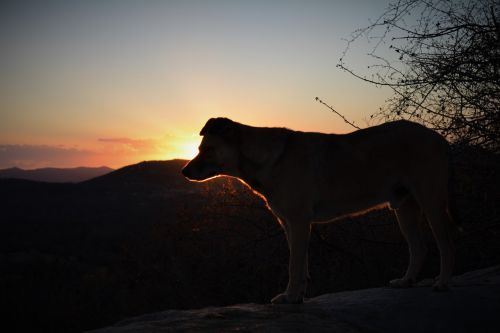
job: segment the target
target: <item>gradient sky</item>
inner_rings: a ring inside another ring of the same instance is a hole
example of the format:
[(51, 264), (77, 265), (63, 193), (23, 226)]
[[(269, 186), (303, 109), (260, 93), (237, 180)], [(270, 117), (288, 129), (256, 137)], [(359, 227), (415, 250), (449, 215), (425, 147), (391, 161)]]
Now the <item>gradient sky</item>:
[[(151, 159), (189, 158), (201, 138), (197, 134), (208, 118), (218, 116), (257, 126), (277, 126), (300, 130), (344, 133), (353, 130), (313, 98), (319, 96), (359, 125), (383, 104), (390, 92), (361, 82), (335, 67), (351, 32), (379, 16), (388, 5), (389, 0), (313, 1), (208, 1), (103, 1), (21, 1), (0, 3), (0, 168), (16, 166), (27, 168), (45, 167), (100, 166), (118, 167)], [(361, 57), (354, 56), (350, 62), (356, 69), (365, 66)]]

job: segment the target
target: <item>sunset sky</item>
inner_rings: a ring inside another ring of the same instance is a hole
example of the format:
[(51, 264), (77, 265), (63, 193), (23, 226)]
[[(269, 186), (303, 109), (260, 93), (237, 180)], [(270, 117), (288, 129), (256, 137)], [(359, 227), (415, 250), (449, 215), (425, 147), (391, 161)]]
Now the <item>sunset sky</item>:
[[(130, 1), (126, 0), (106, 1), (21, 1), (0, 3), (0, 169), (15, 166), (26, 168), (48, 167), (101, 166), (117, 167), (152, 159), (190, 158), (200, 139), (198, 132), (209, 117), (224, 116), (240, 122), (257, 126), (278, 126), (299, 130), (344, 133), (353, 129), (313, 99), (319, 96), (362, 127), (368, 117), (382, 105), (389, 92), (357, 80), (335, 67), (346, 45), (342, 38), (347, 38), (353, 30), (367, 25), (384, 11), (390, 1), (383, 0), (319, 1), (268, 0), (236, 1)], [(366, 67), (362, 55), (351, 57), (350, 64), (356, 68)]]

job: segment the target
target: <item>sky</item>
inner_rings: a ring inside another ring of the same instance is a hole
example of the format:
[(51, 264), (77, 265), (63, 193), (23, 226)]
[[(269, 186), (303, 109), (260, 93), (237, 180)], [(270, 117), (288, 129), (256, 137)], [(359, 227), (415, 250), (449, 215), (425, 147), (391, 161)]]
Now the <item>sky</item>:
[[(30, 169), (44, 167), (109, 166), (115, 168), (142, 161), (193, 157), (200, 140), (199, 131), (210, 117), (227, 117), (248, 125), (286, 127), (294, 130), (345, 133), (354, 130), (314, 99), (317, 95), (360, 126), (383, 104), (390, 92), (358, 80), (335, 67), (346, 45), (345, 40), (355, 29), (366, 26), (380, 15), (389, 4), (389, 0), (371, 0), (329, 1), (323, 0), (293, 1), (263, 0), (241, 1), (193, 0), (165, 1), (94, 0), (78, 1), (17, 1), (0, 3), (0, 168), (19, 167)], [(366, 66), (361, 56), (353, 54), (350, 63), (355, 68)]]

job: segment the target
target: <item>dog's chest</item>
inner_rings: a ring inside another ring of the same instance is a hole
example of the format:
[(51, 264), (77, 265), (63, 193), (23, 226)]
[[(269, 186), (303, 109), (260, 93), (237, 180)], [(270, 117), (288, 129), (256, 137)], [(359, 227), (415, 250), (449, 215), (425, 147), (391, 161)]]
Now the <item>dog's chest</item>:
[(284, 210), (279, 208), (278, 205), (271, 203), (268, 199), (267, 204), (268, 207), (275, 216), (282, 220), (288, 220), (288, 217)]

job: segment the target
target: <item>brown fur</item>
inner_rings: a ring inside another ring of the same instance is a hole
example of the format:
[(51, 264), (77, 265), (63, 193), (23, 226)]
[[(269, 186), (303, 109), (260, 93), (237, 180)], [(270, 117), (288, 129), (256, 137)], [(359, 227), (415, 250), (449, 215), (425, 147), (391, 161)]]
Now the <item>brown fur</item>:
[(438, 290), (446, 289), (452, 274), (454, 255), (452, 240), (448, 229), (449, 225), (447, 182), (448, 178), (447, 143), (439, 134), (418, 124), (406, 121), (396, 121), (342, 135), (300, 132), (281, 128), (269, 128), (253, 127), (234, 122), (225, 118), (211, 118), (200, 132), (203, 138), (198, 155), (184, 167), (183, 174), (191, 180), (202, 181), (221, 175), (236, 177), (248, 185), (266, 201), (268, 206), (279, 220), (286, 233), (290, 250), (289, 281), (286, 291), (273, 299), (272, 303), (301, 303), (305, 292), (308, 275), (307, 252), (311, 223), (328, 222), (347, 215), (358, 214), (387, 203), (395, 210), (402, 232), (409, 244), (410, 260), (406, 274), (402, 278), (390, 281), (392, 287), (408, 287), (415, 281), (427, 251), (419, 226), (420, 219), (426, 218), (432, 229), (440, 251), (441, 259), (441, 270), (434, 287)]

